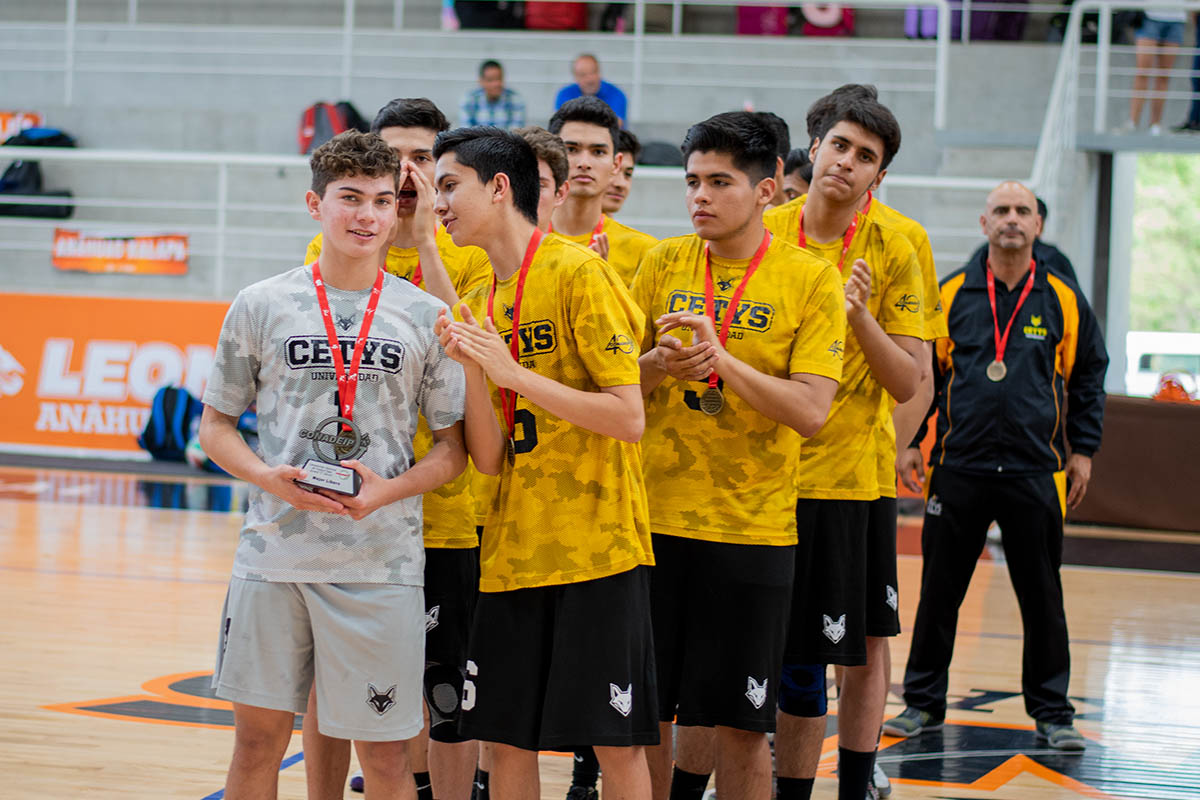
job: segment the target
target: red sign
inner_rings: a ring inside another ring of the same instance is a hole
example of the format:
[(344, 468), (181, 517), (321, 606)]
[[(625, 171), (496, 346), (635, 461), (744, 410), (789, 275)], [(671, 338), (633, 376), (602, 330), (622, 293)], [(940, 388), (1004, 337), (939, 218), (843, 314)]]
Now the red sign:
[(144, 426), (154, 394), (161, 385), (181, 385), (200, 398), (213, 361), (216, 341), (229, 303), (11, 294), (0, 294), (0, 369), (0, 449), (21, 452), (61, 452), (136, 457), (142, 453), (135, 440)]
[(97, 273), (148, 274), (186, 274), (188, 267), (188, 236), (179, 234), (170, 234), (143, 236), (128, 236), (105, 234), (93, 234), (62, 228), (55, 228), (52, 252), (52, 264), (56, 269)]

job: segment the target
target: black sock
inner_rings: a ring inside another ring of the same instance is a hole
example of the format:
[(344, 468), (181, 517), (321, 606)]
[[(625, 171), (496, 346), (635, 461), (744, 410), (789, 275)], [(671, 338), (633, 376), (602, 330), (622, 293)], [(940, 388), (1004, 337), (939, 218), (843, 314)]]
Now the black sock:
[(489, 772), (477, 768), (474, 784), (472, 788), (471, 800), (490, 800), (489, 793)]
[(694, 773), (683, 770), (675, 765), (673, 772), (669, 800), (698, 800), (702, 798), (711, 775)]
[(797, 778), (777, 777), (777, 800), (810, 800), (816, 778)]
[(413, 773), (414, 780), (416, 784), (418, 800), (434, 800), (433, 792), (430, 773), (426, 771), (427, 772)]
[(839, 747), (838, 752), (838, 777), (839, 781), (838, 800), (860, 800), (866, 795), (867, 785), (871, 778), (874, 760), (874, 751), (866, 752), (854, 751)]
[(600, 774), (600, 767), (593, 748), (585, 747), (574, 751), (572, 785), (587, 788), (595, 788)]

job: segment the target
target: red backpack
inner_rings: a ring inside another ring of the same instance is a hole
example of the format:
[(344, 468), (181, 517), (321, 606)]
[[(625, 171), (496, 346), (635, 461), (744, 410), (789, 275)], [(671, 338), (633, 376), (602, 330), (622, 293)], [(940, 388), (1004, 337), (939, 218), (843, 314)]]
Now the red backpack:
[(335, 104), (323, 102), (314, 103), (303, 111), (298, 134), (299, 153), (306, 155), (335, 136), (349, 129), (355, 129), (365, 132), (369, 131), (369, 125), (351, 103), (345, 101)]

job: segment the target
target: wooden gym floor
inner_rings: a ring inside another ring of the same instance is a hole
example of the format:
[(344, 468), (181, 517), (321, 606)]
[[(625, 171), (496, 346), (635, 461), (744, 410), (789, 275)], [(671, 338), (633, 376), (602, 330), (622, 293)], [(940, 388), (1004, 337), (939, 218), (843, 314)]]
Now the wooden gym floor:
[[(218, 798), (232, 745), (230, 708), (207, 692), (219, 615), (237, 537), (245, 486), (219, 481), (26, 468), (0, 468), (0, 774), (5, 775), (0, 798)], [(1073, 660), (1071, 692), (1079, 713), (1076, 724), (1091, 742), (1084, 755), (1061, 755), (1036, 743), (1019, 694), (1021, 622), (999, 552), (988, 549), (962, 611), (951, 679), (952, 708), (944, 731), (909, 741), (885, 740), (879, 759), (893, 780), (895, 799), (1200, 798), (1200, 575), (1181, 572), (1068, 566), (1063, 569)], [(1167, 564), (1185, 570), (1200, 550), (1188, 537), (1074, 529), (1067, 550), (1087, 551), (1088, 540), (1133, 542), (1132, 553), (1168, 552)], [(910, 629), (919, 585), (919, 520), (904, 520), (900, 540), (900, 590), (902, 622)], [(563, 799), (569, 776), (570, 758), (545, 753), (543, 798)], [(282, 767), (280, 797), (305, 797), (299, 735)], [(836, 797), (832, 768), (837, 718), (831, 715), (824, 767), (814, 797)], [(893, 642), (894, 682), (900, 682), (909, 642), (904, 634)], [(903, 707), (892, 695), (889, 716)]]

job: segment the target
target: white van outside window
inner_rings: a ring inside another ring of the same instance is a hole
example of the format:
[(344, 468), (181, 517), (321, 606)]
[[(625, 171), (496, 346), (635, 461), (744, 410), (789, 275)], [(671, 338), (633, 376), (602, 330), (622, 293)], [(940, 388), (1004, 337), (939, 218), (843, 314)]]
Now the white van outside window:
[(1165, 373), (1177, 373), (1190, 377), (1190, 381), (1185, 380), (1185, 388), (1193, 392), (1200, 383), (1200, 333), (1172, 333), (1137, 331), (1129, 331), (1126, 337), (1126, 361), (1125, 392), (1129, 396), (1151, 397), (1157, 389), (1160, 377)]

